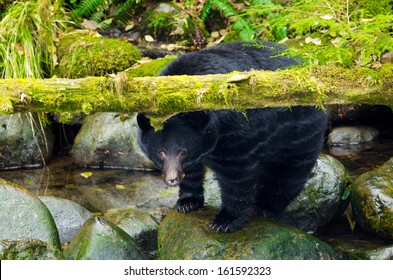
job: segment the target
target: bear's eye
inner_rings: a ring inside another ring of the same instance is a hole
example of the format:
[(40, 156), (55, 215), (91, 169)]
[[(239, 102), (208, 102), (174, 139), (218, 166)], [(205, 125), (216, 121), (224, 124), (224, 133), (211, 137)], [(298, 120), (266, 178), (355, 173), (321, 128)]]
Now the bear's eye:
[(158, 156), (162, 161), (166, 156), (165, 150), (159, 150), (157, 153)]
[(187, 152), (185, 149), (179, 149), (178, 154), (178, 155), (182, 157), (186, 156)]

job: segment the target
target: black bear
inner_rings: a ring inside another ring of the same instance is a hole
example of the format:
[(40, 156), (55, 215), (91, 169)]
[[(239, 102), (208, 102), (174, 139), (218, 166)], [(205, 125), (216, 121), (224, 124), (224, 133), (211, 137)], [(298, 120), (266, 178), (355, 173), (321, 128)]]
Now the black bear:
[[(155, 131), (145, 113), (138, 113), (137, 120), (140, 128), (139, 143), (143, 151), (161, 171), (165, 183), (170, 186), (180, 186), (177, 210), (181, 212), (188, 212), (204, 206), (203, 180), (206, 166), (213, 170), (219, 183), (222, 197), (222, 204), (220, 212), (211, 223), (212, 230), (223, 232), (231, 232), (240, 229), (252, 214), (263, 213), (277, 217), (301, 191), (318, 156), (322, 145), (327, 118), (326, 114), (323, 110), (313, 107), (294, 106), (289, 108), (276, 108), (250, 109), (243, 112), (228, 110), (201, 112), (179, 113), (166, 121), (162, 130)], [(241, 71), (255, 69), (275, 70), (298, 64), (296, 59), (281, 55), (283, 48), (279, 45), (267, 42), (253, 43), (243, 43), (239, 42), (220, 45), (200, 51), (186, 54), (176, 59), (161, 71), (159, 75), (196, 75), (226, 73), (237, 70)]]

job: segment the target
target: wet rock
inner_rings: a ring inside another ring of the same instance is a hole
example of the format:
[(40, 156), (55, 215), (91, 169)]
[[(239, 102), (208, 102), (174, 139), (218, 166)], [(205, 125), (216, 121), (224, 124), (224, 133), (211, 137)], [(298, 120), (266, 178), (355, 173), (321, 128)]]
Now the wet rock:
[(39, 119), (35, 114), (28, 113), (24, 114), (0, 115), (0, 169), (11, 169), (25, 167), (39, 167), (41, 166), (52, 157), (53, 147), (53, 137), (50, 128), (46, 125), (45, 120)]
[(158, 242), (159, 248), (158, 255), (159, 259), (229, 259), (267, 259), (271, 260), (280, 259), (335, 259), (339, 257), (330, 246), (314, 237), (296, 228), (274, 221), (261, 217), (252, 219), (239, 231), (232, 233), (216, 233), (209, 228), (209, 224), (217, 213), (216, 209), (208, 208), (185, 214), (174, 211), (164, 218), (160, 225), (158, 235)]
[(355, 145), (363, 143), (375, 141), (379, 134), (378, 130), (372, 127), (366, 126), (344, 126), (340, 127), (337, 127), (332, 130), (329, 135), (327, 141), (328, 145), (337, 146)]
[(135, 208), (128, 208), (126, 209), (116, 209), (110, 210), (103, 216), (108, 220), (112, 222), (116, 225), (122, 229), (129, 235), (134, 238), (139, 247), (140, 247), (145, 251), (152, 255), (156, 254), (157, 248), (157, 232), (159, 223), (153, 216), (148, 213)]
[(24, 239), (22, 240), (0, 240), (0, 260), (60, 260), (64, 259), (63, 255), (59, 249), (55, 246), (51, 245), (40, 240), (30, 239)]
[(140, 169), (149, 169), (154, 168), (152, 164), (141, 151), (137, 142), (137, 136), (138, 128), (135, 115), (131, 116), (122, 115), (117, 113), (98, 113), (93, 115), (86, 117), (81, 129), (76, 137), (72, 151), (72, 155), (76, 163), (80, 165), (84, 165), (92, 167), (98, 167)]
[(314, 231), (329, 222), (335, 217), (342, 214), (348, 204), (349, 200), (343, 202), (342, 197), (348, 183), (349, 177), (345, 168), (338, 160), (328, 155), (321, 154), (318, 159), (302, 191), (290, 204), (285, 211), (281, 220), (286, 222), (299, 228), (306, 231)]
[(378, 169), (363, 174), (356, 179), (351, 188), (351, 203), (356, 220), (362, 228), (376, 235), (384, 238), (393, 239), (393, 157)]
[(103, 218), (99, 217), (90, 218), (82, 227), (74, 239), (63, 253), (67, 259), (104, 260), (145, 260), (150, 257), (141, 249), (137, 246), (136, 241), (123, 230), (112, 223), (107, 221)]
[(91, 36), (89, 32), (77, 32), (70, 33), (60, 38), (58, 45), (58, 57), (59, 63), (57, 76), (68, 78), (80, 78), (88, 76), (103, 76), (107, 74), (120, 72), (132, 66), (141, 56), (137, 49), (132, 45), (122, 40), (95, 36)]
[[(348, 176), (345, 167), (339, 161), (332, 157), (327, 155), (321, 154), (318, 159), (303, 190), (298, 196), (288, 207), (285, 211), (281, 220), (285, 222), (293, 225), (305, 231), (314, 231), (318, 228), (326, 224), (333, 218), (341, 213), (349, 202), (341, 199), (348, 180)], [(212, 172), (209, 172), (205, 178), (205, 200), (207, 205), (220, 208), (221, 204), (221, 196), (217, 181), (216, 181)]]
[(50, 211), (55, 221), (59, 234), (61, 243), (70, 242), (74, 237), (78, 231), (82, 226), (92, 215), (89, 211), (77, 203), (73, 201), (66, 199), (47, 196), (41, 196), (40, 199), (46, 206)]
[(349, 241), (345, 240), (336, 240), (332, 245), (335, 250), (342, 253), (345, 259), (360, 260), (393, 260), (393, 245), (384, 245), (379, 244), (366, 240), (353, 240)]
[(0, 179), (0, 239), (8, 239), (15, 240), (27, 238), (37, 239), (58, 247), (60, 246), (59, 235), (53, 218), (50, 212), (44, 204), (37, 197), (15, 184)]

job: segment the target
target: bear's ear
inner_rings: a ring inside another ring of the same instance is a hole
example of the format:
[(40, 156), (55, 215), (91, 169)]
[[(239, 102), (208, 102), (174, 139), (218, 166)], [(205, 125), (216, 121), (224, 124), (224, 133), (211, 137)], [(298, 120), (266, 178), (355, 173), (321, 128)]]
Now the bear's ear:
[(153, 127), (150, 122), (150, 119), (146, 117), (146, 114), (144, 113), (138, 113), (137, 116), (137, 121), (138, 125), (143, 132), (146, 132), (153, 129)]
[(190, 123), (196, 128), (201, 130), (205, 129), (208, 124), (210, 119), (210, 115), (206, 112), (202, 111), (200, 111), (196, 112), (188, 113)]

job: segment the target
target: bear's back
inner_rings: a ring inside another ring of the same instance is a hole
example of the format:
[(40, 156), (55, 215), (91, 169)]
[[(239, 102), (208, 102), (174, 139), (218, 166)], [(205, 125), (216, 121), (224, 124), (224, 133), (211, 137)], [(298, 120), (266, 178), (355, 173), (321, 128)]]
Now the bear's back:
[(188, 75), (224, 74), (235, 71), (247, 71), (252, 69), (257, 70), (272, 70), (272, 71), (290, 66), (300, 64), (296, 58), (283, 55), (286, 47), (270, 42), (234, 42), (220, 45), (199, 51), (185, 54), (168, 65), (159, 73), (159, 76)]

